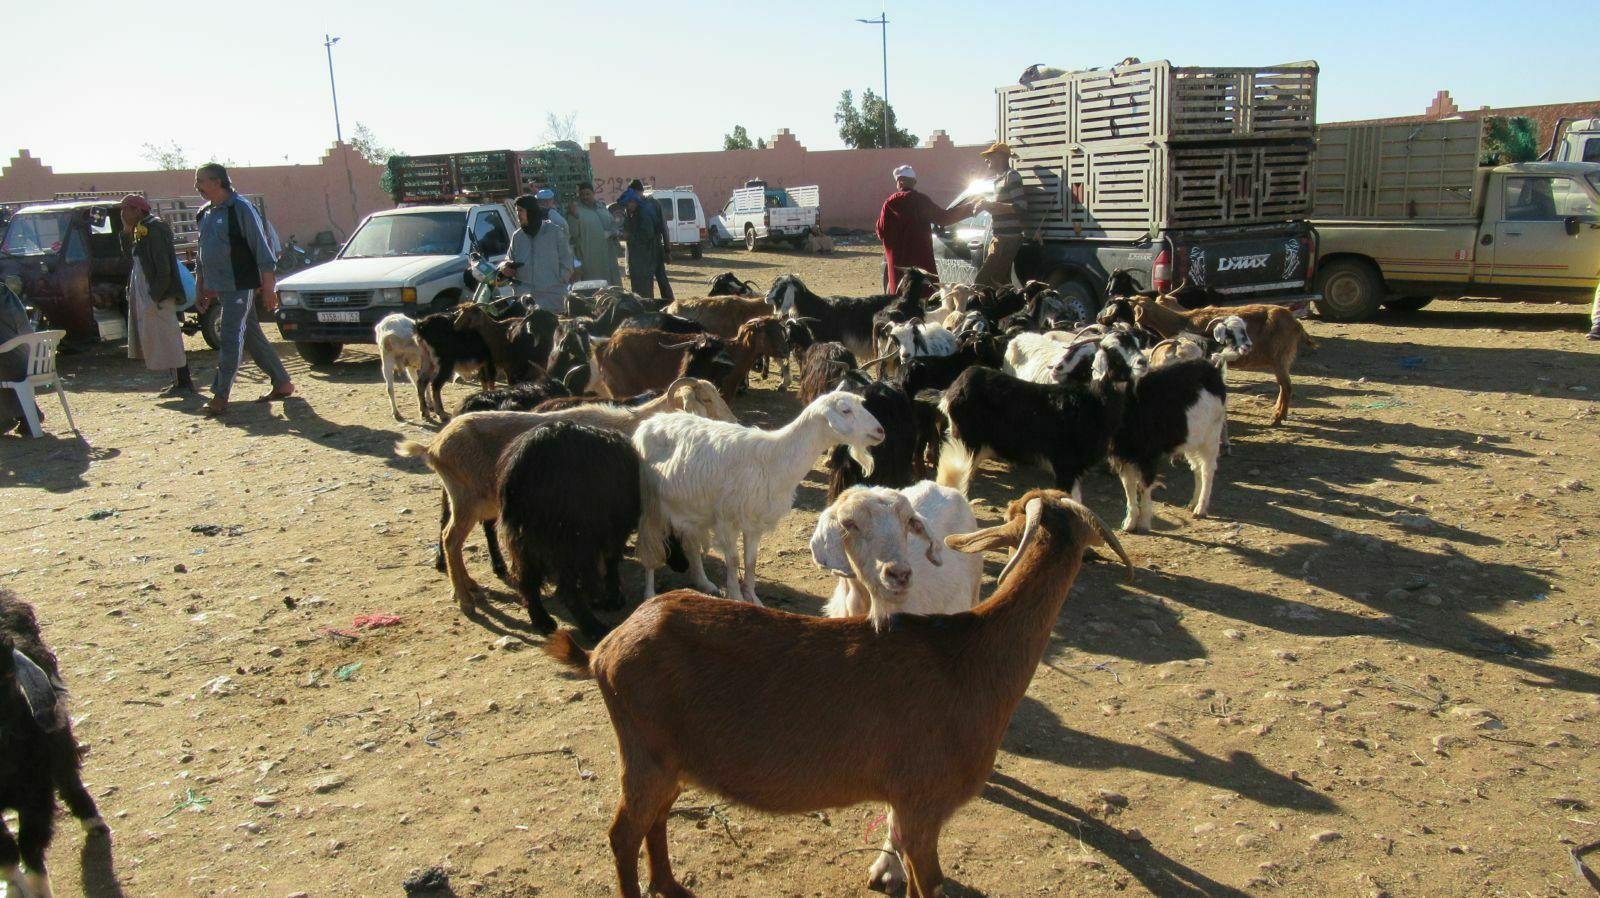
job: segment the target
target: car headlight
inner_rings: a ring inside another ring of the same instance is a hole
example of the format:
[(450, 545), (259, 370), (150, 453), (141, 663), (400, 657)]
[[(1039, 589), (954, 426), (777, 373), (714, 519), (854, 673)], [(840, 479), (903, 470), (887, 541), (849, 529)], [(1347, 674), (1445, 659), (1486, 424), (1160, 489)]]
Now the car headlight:
[(402, 299), (402, 288), (382, 288), (377, 291), (378, 304), (389, 305), (397, 305), (401, 303)]
[(298, 307), (302, 305), (302, 299), (300, 293), (292, 291), (278, 293), (280, 305), (286, 307)]

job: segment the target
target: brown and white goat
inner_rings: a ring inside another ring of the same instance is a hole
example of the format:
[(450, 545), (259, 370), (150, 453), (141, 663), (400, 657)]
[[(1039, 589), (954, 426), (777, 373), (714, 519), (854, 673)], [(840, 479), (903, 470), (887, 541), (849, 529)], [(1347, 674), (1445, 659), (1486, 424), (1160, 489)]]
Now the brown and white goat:
[[(408, 439), (397, 444), (398, 455), (423, 458), (441, 479), (444, 493), (440, 545), (456, 603), (463, 613), (473, 613), (483, 590), (467, 572), (461, 548), (475, 524), (495, 521), (500, 513), (500, 499), (495, 474), (502, 452), (520, 435), (545, 422), (559, 420), (610, 430), (629, 436), (647, 418), (666, 412), (685, 411), (712, 419), (733, 422), (737, 420), (714, 385), (702, 380), (682, 377), (670, 385), (661, 397), (636, 407), (596, 403), (548, 413), (516, 412), (474, 412), (456, 417), (437, 434), (429, 446)], [(494, 539), (493, 532), (486, 526), (486, 537)]]
[(1277, 425), (1288, 415), (1292, 393), (1290, 371), (1302, 345), (1314, 349), (1317, 345), (1290, 311), (1280, 306), (1263, 304), (1186, 309), (1164, 297), (1154, 300), (1139, 298), (1131, 300), (1136, 324), (1169, 339), (1183, 332), (1209, 334), (1216, 320), (1236, 315), (1245, 321), (1251, 347), (1249, 352), (1229, 364), (1233, 367), (1252, 370), (1271, 370), (1279, 387), (1271, 425)]
[(589, 653), (564, 629), (546, 644), (548, 654), (597, 681), (619, 743), (622, 794), (609, 834), (622, 898), (642, 898), (636, 872), (641, 841), (648, 851), (651, 889), (671, 898), (692, 895), (672, 875), (666, 829), (671, 806), (686, 784), (770, 813), (801, 813), (865, 802), (886, 802), (893, 810), (896, 839), (908, 870), (908, 898), (934, 898), (943, 886), (936, 844), (943, 824), (983, 789), (1009, 720), (1033, 677), (1088, 545), (1108, 545), (1134, 568), (1107, 524), (1060, 492), (1034, 491), (1011, 503), (1006, 524), (945, 539), (949, 548), (968, 553), (1015, 548), (991, 598), (962, 615), (897, 617), (880, 633), (864, 618), (826, 619), (797, 615), (681, 590), (647, 601)]

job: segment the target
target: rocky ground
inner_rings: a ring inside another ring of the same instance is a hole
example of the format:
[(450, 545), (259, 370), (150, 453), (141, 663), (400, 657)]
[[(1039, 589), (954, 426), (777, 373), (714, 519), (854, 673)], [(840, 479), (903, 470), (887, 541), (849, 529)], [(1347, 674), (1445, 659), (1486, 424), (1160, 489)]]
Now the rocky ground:
[[(949, 895), (1585, 896), (1568, 850), (1599, 838), (1600, 657), (1594, 459), (1600, 446), (1595, 355), (1576, 307), (1453, 303), (1361, 325), (1306, 324), (1321, 346), (1298, 363), (1293, 418), (1268, 429), (1273, 387), (1262, 374), (1231, 373), (1234, 455), (1224, 460), (1211, 519), (1196, 522), (1180, 509), (1193, 485), (1186, 469), (1170, 468), (1154, 534), (1126, 540), (1141, 570), (1131, 586), (1102, 564), (1085, 568), (983, 793), (946, 827), (941, 844)], [(489, 616), (463, 619), (430, 562), (438, 489), (430, 471), (392, 453), (396, 437), (429, 438), (428, 428), (392, 422), (370, 346), (321, 371), (291, 360), (301, 397), (272, 407), (242, 403), (221, 423), (200, 417), (197, 403), (154, 399), (161, 380), (109, 347), (62, 358), (85, 443), (71, 439), (51, 402), (46, 439), (0, 438), (0, 583), (36, 604), (72, 689), (88, 784), (116, 833), (109, 844), (63, 822), (51, 856), (58, 896), (397, 896), (406, 877), (436, 866), (458, 896), (608, 896), (616, 886), (605, 835), (618, 790), (610, 726), (593, 685), (559, 675), (503, 585)], [(879, 808), (860, 806), (795, 817), (766, 817), (691, 791), (670, 827), (677, 870), (702, 896), (837, 896), (863, 893)], [(870, 293), (879, 276), (872, 247), (846, 248), (832, 258), (725, 250), (672, 269), (682, 291), (727, 268), (763, 283), (791, 269), (821, 292)], [(759, 560), (765, 598), (783, 608), (815, 614), (832, 585), (805, 551), (824, 488), (815, 471)], [(980, 519), (993, 522), (1007, 499), (1048, 479), (1043, 471), (990, 465), (973, 488)], [(747, 423), (778, 425), (798, 408), (769, 378), (734, 406)], [(1121, 518), (1121, 488), (1101, 471), (1084, 492), (1105, 518)], [(215, 357), (194, 339), (191, 357), (206, 382)], [(395, 614), (394, 626), (359, 627), (358, 615)], [(492, 584), (477, 538), (468, 562)], [(240, 398), (266, 390), (249, 366)]]

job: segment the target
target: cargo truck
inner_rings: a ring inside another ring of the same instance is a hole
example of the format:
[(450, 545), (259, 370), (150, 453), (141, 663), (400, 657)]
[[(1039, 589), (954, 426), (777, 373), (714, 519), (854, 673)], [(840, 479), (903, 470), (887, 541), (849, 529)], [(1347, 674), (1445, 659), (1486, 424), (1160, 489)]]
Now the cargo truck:
[[(1435, 299), (1478, 298), (1589, 300), (1595, 293), (1600, 268), (1600, 163), (1575, 161), (1482, 165), (1484, 120), (1329, 125), (1319, 130), (1313, 187), (1313, 219), (1319, 238), (1316, 311), (1329, 320), (1358, 322), (1384, 306), (1398, 312), (1416, 311)], [(1582, 131), (1575, 131), (1572, 147), (1581, 150)]]

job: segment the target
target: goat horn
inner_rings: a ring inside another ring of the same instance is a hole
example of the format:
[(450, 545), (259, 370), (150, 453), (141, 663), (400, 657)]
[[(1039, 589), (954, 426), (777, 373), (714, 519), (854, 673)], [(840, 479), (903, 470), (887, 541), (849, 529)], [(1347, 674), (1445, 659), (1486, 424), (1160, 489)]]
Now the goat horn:
[(691, 339), (690, 341), (672, 344), (664, 343), (659, 344), (661, 348), (672, 349), (679, 349), (689, 347), (695, 345), (696, 341)]
[(871, 360), (859, 366), (860, 368), (865, 369), (873, 365), (887, 361), (898, 356), (898, 349), (883, 356)]
[(1037, 533), (1042, 512), (1043, 503), (1041, 498), (1036, 497), (1029, 500), (1025, 508), (1026, 521), (1024, 531), (1017, 546), (996, 580), (997, 588), (1006, 582), (1007, 577), (1031, 544)]
[(1062, 497), (1061, 501), (1062, 505), (1077, 514), (1083, 521), (1091, 526), (1114, 552), (1119, 556), (1126, 566), (1128, 583), (1134, 581), (1135, 567), (1130, 557), (1110, 527), (1094, 512), (1086, 506), (1067, 497)]

